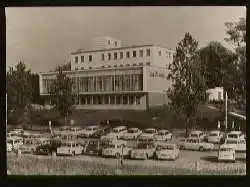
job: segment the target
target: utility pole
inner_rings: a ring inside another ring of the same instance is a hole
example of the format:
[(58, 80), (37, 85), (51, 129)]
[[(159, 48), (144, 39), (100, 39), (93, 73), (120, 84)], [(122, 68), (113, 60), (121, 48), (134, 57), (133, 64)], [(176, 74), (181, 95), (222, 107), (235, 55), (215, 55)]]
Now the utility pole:
[(226, 91), (225, 98), (225, 129), (227, 132), (227, 102), (228, 98), (227, 93)]

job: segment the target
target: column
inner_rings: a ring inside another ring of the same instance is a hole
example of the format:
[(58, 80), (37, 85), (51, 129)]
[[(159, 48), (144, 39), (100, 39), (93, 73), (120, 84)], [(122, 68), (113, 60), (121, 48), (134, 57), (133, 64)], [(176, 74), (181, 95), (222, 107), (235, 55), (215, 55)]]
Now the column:
[(128, 94), (127, 99), (127, 104), (131, 103), (130, 102), (130, 98)]
[(134, 97), (134, 104), (136, 105), (137, 104), (136, 101), (136, 94)]
[(109, 99), (108, 104), (111, 104), (111, 99), (109, 94), (108, 99)]
[(93, 95), (91, 95), (91, 103), (93, 106)]

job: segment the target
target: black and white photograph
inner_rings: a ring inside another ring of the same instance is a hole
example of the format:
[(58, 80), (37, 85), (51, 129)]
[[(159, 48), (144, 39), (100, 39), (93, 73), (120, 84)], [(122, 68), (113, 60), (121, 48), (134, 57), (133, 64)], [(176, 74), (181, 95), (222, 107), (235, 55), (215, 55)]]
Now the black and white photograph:
[(246, 175), (246, 11), (246, 7), (242, 6), (77, 6), (67, 7), (5, 7), (6, 29), (6, 133), (7, 175), (80, 175), (84, 176), (123, 175)]

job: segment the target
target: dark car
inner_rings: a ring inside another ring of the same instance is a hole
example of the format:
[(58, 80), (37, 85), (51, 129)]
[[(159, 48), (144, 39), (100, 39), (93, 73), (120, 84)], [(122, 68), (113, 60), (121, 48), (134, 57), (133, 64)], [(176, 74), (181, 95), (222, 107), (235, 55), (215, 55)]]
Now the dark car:
[(102, 149), (102, 145), (100, 140), (96, 139), (89, 139), (84, 148), (83, 153), (83, 154), (90, 155), (101, 155)]
[(110, 125), (104, 125), (106, 126), (101, 126), (96, 132), (89, 137), (90, 138), (96, 139), (100, 139), (100, 137), (110, 132), (111, 132), (112, 128)]
[(54, 152), (56, 152), (58, 147), (60, 147), (62, 142), (59, 140), (51, 140), (50, 143), (46, 144), (43, 144), (37, 147), (35, 153), (39, 155), (50, 155)]

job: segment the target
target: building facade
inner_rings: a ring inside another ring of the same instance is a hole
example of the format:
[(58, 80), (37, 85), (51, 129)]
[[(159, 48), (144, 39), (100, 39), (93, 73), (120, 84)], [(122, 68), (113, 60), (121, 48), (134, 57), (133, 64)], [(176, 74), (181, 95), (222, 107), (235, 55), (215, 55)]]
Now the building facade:
[[(146, 110), (152, 106), (163, 105), (168, 103), (166, 91), (171, 86), (171, 82), (167, 79), (168, 73), (168, 67), (173, 59), (174, 51), (170, 49), (156, 46), (154, 45), (143, 45), (123, 47), (121, 46), (121, 42), (110, 37), (100, 37), (93, 40), (92, 49), (88, 50), (81, 49), (71, 53), (71, 71), (66, 72), (68, 76), (72, 79), (72, 88), (75, 95), (75, 104), (76, 108), (87, 109), (117, 109)], [(50, 104), (49, 97), (50, 86), (56, 77), (56, 72), (49, 72), (47, 73), (40, 73), (40, 94), (47, 99), (46, 100), (47, 104)]]
[(208, 95), (208, 101), (223, 101), (224, 99), (224, 91), (223, 87), (216, 87), (212, 89), (208, 89), (206, 92)]

